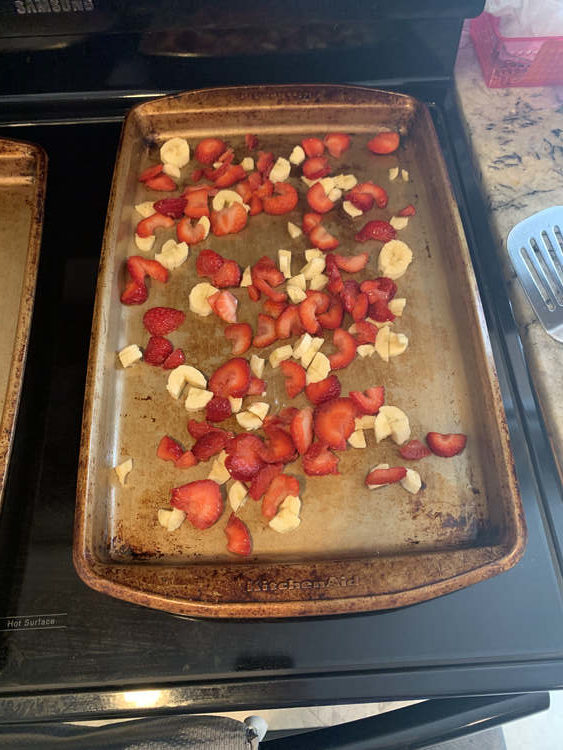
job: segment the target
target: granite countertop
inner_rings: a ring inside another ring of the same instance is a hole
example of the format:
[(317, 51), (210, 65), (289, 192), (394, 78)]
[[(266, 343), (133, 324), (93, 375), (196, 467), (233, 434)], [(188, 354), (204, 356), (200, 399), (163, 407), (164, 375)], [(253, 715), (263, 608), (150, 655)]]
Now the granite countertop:
[(563, 346), (548, 336), (537, 319), (512, 268), (506, 248), (506, 237), (515, 224), (541, 209), (563, 204), (563, 89), (555, 87), (490, 89), (485, 85), (466, 25), (461, 39), (455, 71), (456, 85), (460, 106), (473, 149), (475, 167), (480, 177), (491, 214), (491, 220), (507, 286), (528, 362), (560, 471), (563, 476), (563, 373)]

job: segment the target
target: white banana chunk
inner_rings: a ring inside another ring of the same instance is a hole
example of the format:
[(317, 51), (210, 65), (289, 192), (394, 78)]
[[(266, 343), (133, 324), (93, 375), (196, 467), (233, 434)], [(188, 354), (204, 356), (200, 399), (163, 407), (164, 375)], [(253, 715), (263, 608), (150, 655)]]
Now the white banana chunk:
[(160, 158), (163, 163), (171, 163), (180, 168), (185, 166), (190, 160), (190, 149), (189, 145), (185, 139), (180, 137), (173, 137), (165, 142), (160, 149)]
[(284, 182), (289, 177), (291, 169), (291, 165), (289, 160), (284, 158), (285, 157), (278, 157), (271, 170), (269, 176), (270, 181), (274, 183), (279, 182)]
[(186, 513), (178, 508), (171, 509), (158, 509), (158, 523), (170, 532), (176, 531), (183, 523), (186, 517)]
[(312, 290), (319, 291), (325, 288), (329, 281), (329, 277), (322, 273), (320, 273), (312, 278), (310, 281), (309, 288)]
[(293, 304), (298, 304), (303, 301), (307, 298), (306, 292), (300, 288), (290, 284), (287, 288), (287, 292), (288, 296)]
[(309, 262), (315, 258), (320, 258), (324, 257), (324, 253), (320, 249), (316, 248), (310, 248), (305, 250), (305, 257), (307, 262)]
[(286, 279), (291, 278), (291, 264), (292, 252), (288, 250), (282, 249), (278, 249), (278, 263), (280, 270), (283, 274)]
[(407, 471), (406, 476), (402, 479), (400, 481), (401, 486), (410, 493), (415, 494), (419, 491), (422, 485), (422, 481), (419, 473), (415, 470), (408, 468), (405, 470)]
[(350, 174), (341, 174), (334, 177), (334, 181), (335, 187), (345, 191), (351, 190), (358, 183), (357, 179), (354, 175)]
[(407, 349), (409, 341), (407, 336), (405, 334), (399, 333), (390, 332), (389, 339), (389, 358), (393, 357), (398, 356), (403, 353)]
[(209, 479), (214, 481), (221, 485), (225, 484), (231, 477), (229, 472), (225, 466), (226, 452), (221, 450), (221, 453), (217, 456), (213, 462), (208, 478)]
[[(382, 413), (387, 420), (391, 430), (391, 436), (394, 442), (400, 445), (405, 442), (410, 438), (411, 433), (409, 421), (407, 416), (399, 407), (385, 405), (380, 408), (378, 416)], [(377, 417), (376, 422), (377, 425)]]
[(306, 157), (305, 153), (303, 149), (300, 145), (296, 145), (293, 149), (289, 157), (290, 164), (299, 165), (304, 161)]
[(326, 264), (326, 259), (323, 257), (316, 257), (311, 260), (302, 268), (300, 273), (304, 276), (306, 280), (310, 280), (324, 271)]
[(361, 429), (365, 430), (366, 429), (374, 429), (375, 419), (375, 415), (367, 415), (367, 414), (355, 418), (355, 430)]
[(132, 344), (123, 348), (118, 354), (118, 356), (123, 367), (126, 368), (132, 365), (138, 361), (142, 359), (143, 355), (141, 350), (138, 345)]
[(236, 191), (228, 189), (220, 189), (213, 198), (212, 205), (213, 210), (218, 211), (222, 210), (225, 207), (233, 203), (243, 203), (242, 197)]
[(252, 285), (251, 267), (247, 266), (244, 270), (242, 276), (240, 284), (241, 287), (247, 287), (251, 285)]
[(189, 295), (189, 306), (191, 311), (203, 317), (210, 315), (212, 313), (212, 309), (208, 302), (208, 298), (218, 291), (218, 289), (214, 287), (208, 282), (200, 282), (193, 287)]
[(298, 288), (305, 292), (306, 288), (306, 279), (303, 273), (298, 274), (290, 277), (287, 282), (288, 287), (293, 286)]
[[(371, 473), (371, 471), (382, 469), (390, 469), (389, 464), (385, 463), (381, 463), (371, 468), (369, 473)], [(377, 484), (367, 485), (369, 489), (378, 489), (388, 485), (390, 483), (380, 483), (382, 484)]]
[(228, 499), (233, 512), (237, 512), (245, 503), (248, 495), (247, 487), (241, 482), (237, 480), (228, 488)]
[(135, 209), (137, 213), (141, 215), (142, 218), (147, 218), (155, 213), (154, 204), (152, 201), (147, 201), (135, 205)]
[(167, 389), (171, 396), (175, 399), (179, 398), (186, 384), (193, 386), (199, 389), (205, 389), (207, 384), (205, 377), (199, 370), (192, 366), (183, 364), (172, 370), (168, 376)]
[(365, 435), (363, 429), (358, 429), (351, 433), (348, 439), (348, 443), (355, 448), (365, 448), (367, 444), (366, 442)]
[(408, 182), (409, 180), (409, 172), (405, 169), (401, 169), (401, 177), (403, 181)]
[(343, 201), (342, 205), (344, 210), (351, 218), (355, 218), (363, 215), (363, 211), (355, 206), (349, 201)]
[(155, 259), (162, 265), (169, 270), (173, 270), (183, 264), (189, 255), (189, 246), (184, 242), (177, 243), (174, 239), (168, 239), (163, 245), (160, 252), (155, 255)]
[(374, 423), (374, 431), (377, 444), (391, 435), (391, 426), (387, 418), (384, 413), (380, 412), (376, 415)]
[(180, 179), (181, 175), (180, 168), (174, 164), (167, 162), (163, 163), (163, 173), (167, 175), (173, 179)]
[(306, 372), (306, 382), (307, 384), (319, 382), (327, 377), (330, 372), (330, 364), (326, 355), (319, 351), (314, 356)]
[(242, 411), (234, 415), (239, 425), (248, 431), (253, 431), (259, 429), (262, 425), (262, 420), (257, 415), (252, 413), (248, 411)]
[(203, 239), (206, 239), (209, 234), (210, 228), (210, 221), (209, 217), (205, 216), (203, 216), (196, 222), (196, 227), (198, 226), (202, 226), (204, 230), (205, 233)]
[(125, 487), (127, 475), (132, 471), (133, 466), (133, 462), (131, 458), (128, 458), (113, 468), (115, 472), (121, 485)]
[(135, 244), (137, 248), (143, 252), (150, 252), (154, 245), (156, 239), (154, 235), (150, 235), (147, 237), (141, 237), (135, 233), (134, 238)]
[(301, 522), (300, 518), (286, 509), (278, 512), (274, 518), (270, 520), (269, 525), (273, 530), (279, 533), (286, 533), (294, 530), (298, 528)]
[(394, 239), (384, 244), (379, 255), (378, 262), (378, 268), (382, 275), (395, 280), (404, 275), (413, 258), (413, 253), (407, 244), (399, 240)]
[(284, 361), (292, 357), (293, 351), (292, 346), (288, 344), (280, 347), (272, 351), (269, 356), (269, 360), (271, 367), (275, 369)]
[(254, 170), (255, 162), (254, 164), (254, 159), (251, 157), (247, 156), (247, 157), (242, 158), (241, 165), (244, 171), (249, 172)]
[(304, 352), (311, 346), (312, 340), (312, 336), (308, 333), (304, 333), (298, 340), (295, 344), (293, 350), (293, 358), (300, 359)]
[(384, 326), (379, 329), (376, 339), (375, 344), (375, 350), (382, 359), (383, 361), (388, 362), (389, 360), (389, 350), (390, 326)]
[(375, 346), (371, 344), (362, 344), (357, 346), (356, 352), (359, 357), (364, 358), (373, 356), (376, 350)]
[(257, 378), (261, 378), (264, 370), (265, 363), (265, 359), (253, 354), (250, 360), (250, 367), (251, 371)]
[(306, 350), (302, 353), (301, 358), (301, 365), (305, 368), (309, 367), (317, 353), (321, 348), (325, 340), (324, 338), (320, 337), (313, 337), (310, 344)]
[(197, 411), (203, 409), (210, 402), (214, 395), (213, 392), (196, 387), (190, 386), (185, 403), (185, 409), (188, 411)]
[(327, 197), (333, 202), (335, 202), (341, 199), (342, 195), (342, 190), (336, 187), (335, 187), (329, 192)]
[(406, 305), (406, 298), (394, 298), (388, 302), (388, 307), (391, 312), (397, 317), (403, 316), (402, 315)]
[(317, 180), (322, 186), (328, 198), (329, 193), (335, 188), (335, 178), (330, 176), (326, 177)]
[(248, 406), (248, 411), (258, 416), (261, 421), (263, 421), (267, 415), (270, 407), (268, 403), (264, 402), (255, 402)]
[(230, 403), (231, 407), (232, 413), (235, 414), (241, 410), (242, 406), (243, 399), (241, 398), (237, 398), (229, 395), (228, 399)]
[(292, 239), (295, 239), (302, 235), (302, 229), (292, 222), (288, 220), (287, 225), (288, 233)]
[(408, 217), (392, 216), (389, 222), (393, 228), (399, 231), (405, 228), (408, 224), (409, 219)]
[(392, 167), (394, 168), (390, 168), (388, 173), (390, 181), (392, 181), (396, 180), (399, 175), (399, 167)]
[(288, 495), (282, 502), (280, 505), (279, 510), (287, 510), (296, 515), (300, 514), (302, 504), (301, 500), (299, 496)]

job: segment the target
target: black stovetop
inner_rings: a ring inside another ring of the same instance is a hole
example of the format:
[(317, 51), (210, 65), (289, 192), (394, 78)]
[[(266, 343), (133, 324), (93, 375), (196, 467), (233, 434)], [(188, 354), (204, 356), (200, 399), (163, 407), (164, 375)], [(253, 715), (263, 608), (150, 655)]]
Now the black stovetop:
[[(49, 155), (47, 203), (37, 297), (22, 400), (0, 528), (0, 591), (0, 720), (103, 713), (130, 714), (148, 707), (182, 707), (189, 710), (218, 709), (536, 690), (563, 684), (563, 602), (559, 567), (524, 437), (520, 396), (514, 391), (513, 352), (508, 356), (496, 304), (501, 299), (506, 323), (507, 305), (503, 290), (490, 288), (499, 273), (492, 251), (474, 238), (487, 225), (483, 209), (471, 186), (468, 151), (463, 144), (449, 83), (408, 90), (431, 101), (431, 109), (458, 196), (478, 274), (487, 266), (482, 289), (509, 422), (530, 537), (524, 559), (511, 571), (456, 593), (418, 605), (382, 613), (301, 620), (240, 622), (191, 620), (121, 602), (88, 589), (75, 574), (70, 557), (83, 393), (97, 268), (114, 158), (118, 145), (121, 122), (39, 124), (0, 128), (0, 134), (41, 143)], [(135, 687), (151, 691), (133, 695)]]

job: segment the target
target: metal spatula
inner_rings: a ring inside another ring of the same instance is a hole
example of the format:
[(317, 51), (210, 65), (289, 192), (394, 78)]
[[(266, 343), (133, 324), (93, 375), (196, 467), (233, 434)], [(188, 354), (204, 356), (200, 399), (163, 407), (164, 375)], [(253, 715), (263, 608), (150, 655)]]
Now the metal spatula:
[(559, 342), (563, 342), (563, 206), (556, 206), (538, 212), (517, 224), (510, 232), (507, 239), (507, 248), (516, 273), (537, 316), (547, 333)]

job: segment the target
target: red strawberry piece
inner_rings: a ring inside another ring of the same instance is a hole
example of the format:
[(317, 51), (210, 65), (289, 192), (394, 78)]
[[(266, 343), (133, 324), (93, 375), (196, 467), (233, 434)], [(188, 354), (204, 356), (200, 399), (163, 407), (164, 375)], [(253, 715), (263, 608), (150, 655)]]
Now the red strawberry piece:
[(275, 322), (275, 330), (277, 338), (282, 339), (286, 339), (295, 335), (301, 335), (304, 331), (299, 313), (299, 307), (296, 305), (288, 305)]
[(256, 333), (253, 340), (253, 347), (262, 348), (268, 346), (277, 339), (276, 326), (276, 321), (270, 316), (262, 314), (258, 314), (257, 327)]
[(380, 186), (375, 184), (371, 181), (358, 184), (352, 189), (348, 195), (348, 197), (354, 204), (353, 195), (368, 195), (372, 197), (378, 208), (383, 208), (387, 206), (388, 200), (388, 193)]
[(375, 415), (383, 404), (385, 396), (384, 387), (382, 386), (377, 386), (375, 387), (371, 387), (363, 392), (357, 391), (351, 391), (349, 394), (350, 399), (355, 403), (359, 413), (364, 414)]
[(211, 230), (215, 236), (221, 236), (238, 233), (247, 225), (247, 214), (243, 205), (235, 201), (219, 211), (212, 211), (210, 219), (211, 223)]
[(247, 351), (251, 345), (252, 339), (252, 327), (247, 323), (234, 323), (226, 327), (224, 331), (225, 338), (230, 341), (232, 341), (232, 347), (231, 354), (237, 356)]
[(416, 439), (413, 439), (400, 447), (399, 452), (402, 457), (408, 460), (419, 460), (432, 454), (429, 448), (420, 441)]
[(314, 212), (321, 214), (329, 212), (335, 205), (328, 197), (323, 186), (320, 182), (317, 182), (310, 187), (307, 193), (307, 200), (309, 205)]
[(406, 469), (403, 467), (393, 467), (386, 469), (375, 469), (368, 473), (365, 482), (367, 486), (376, 485), (389, 484), (397, 482), (404, 478), (406, 475)]
[(224, 163), (231, 164), (234, 159), (234, 150), (232, 147), (228, 147), (221, 155), (218, 159), (219, 162)]
[(202, 277), (206, 276), (210, 277), (221, 268), (225, 261), (221, 255), (210, 249), (202, 249), (199, 253), (196, 263), (196, 271), (198, 276)]
[(251, 481), (265, 464), (259, 454), (263, 446), (262, 441), (257, 436), (248, 434), (242, 434), (235, 437), (227, 443), (226, 447), (227, 457), (225, 461), (225, 466), (233, 478), (243, 481)]
[(368, 298), (366, 294), (361, 292), (358, 296), (355, 302), (351, 313), (353, 320), (357, 322), (362, 320), (366, 317), (368, 310), (369, 305)]
[(156, 228), (168, 228), (174, 225), (175, 221), (171, 218), (160, 213), (155, 213), (150, 216), (140, 221), (137, 225), (136, 230), (136, 234), (141, 237), (145, 238), (154, 235)]
[(254, 283), (257, 278), (265, 279), (271, 286), (276, 287), (283, 283), (285, 280), (283, 273), (279, 270), (272, 259), (266, 256), (262, 256), (252, 268), (252, 276)]
[(206, 231), (204, 226), (198, 222), (199, 223), (192, 224), (190, 217), (183, 217), (178, 223), (176, 229), (177, 237), (180, 242), (186, 242), (189, 246), (197, 244), (206, 238)]
[(303, 457), (303, 469), (306, 474), (312, 476), (316, 476), (334, 474), (338, 474), (338, 468), (339, 458), (323, 443), (317, 442), (312, 444), (306, 453)]
[(245, 143), (248, 150), (255, 150), (258, 146), (258, 140), (257, 136), (253, 134), (247, 133), (245, 136)]
[(357, 321), (355, 325), (356, 329), (354, 336), (358, 344), (374, 344), (375, 342), (378, 330), (376, 326), (366, 321)]
[(211, 165), (218, 160), (222, 153), (226, 150), (227, 146), (225, 142), (218, 138), (204, 138), (198, 145), (195, 150), (195, 156), (196, 160), (205, 165)]
[(305, 138), (301, 142), (302, 147), (305, 152), (306, 156), (310, 158), (320, 156), (324, 153), (325, 147), (323, 143), (320, 139), (315, 137)]
[(224, 291), (219, 291), (208, 297), (208, 302), (215, 314), (224, 321), (230, 323), (236, 323), (236, 315), (238, 300), (231, 292), (223, 290)]
[(192, 172), (191, 177), (192, 182), (196, 183), (200, 181), (203, 176), (204, 171), (200, 168), (196, 169)]
[(141, 174), (138, 178), (139, 182), (145, 182), (157, 176), (162, 173), (163, 169), (163, 164), (156, 164), (158, 165), (153, 165), (146, 168)]
[[(186, 216), (197, 220), (203, 216), (209, 216), (208, 193), (207, 189), (201, 189), (199, 190), (191, 191), (186, 194), (186, 203), (183, 212)], [(174, 218), (181, 218), (178, 216)]]
[(148, 291), (143, 281), (138, 281), (132, 278), (126, 285), (124, 290), (121, 295), (120, 299), (123, 304), (132, 305), (142, 304), (148, 299)]
[(252, 188), (250, 187), (250, 183), (248, 179), (244, 179), (246, 180), (241, 181), (236, 185), (235, 190), (241, 197), (244, 203), (248, 204), (252, 198), (253, 192)]
[(444, 434), (436, 432), (429, 432), (426, 436), (426, 441), (431, 451), (436, 455), (448, 458), (461, 453), (464, 449), (467, 441), (466, 435), (459, 433), (456, 434), (452, 433)]
[(223, 511), (223, 504), (219, 485), (212, 480), (207, 479), (192, 482), (173, 489), (171, 495), (171, 506), (185, 512), (189, 521), (195, 528), (204, 529), (211, 527), (219, 518)]
[(390, 301), (395, 295), (397, 291), (397, 286), (394, 281), (386, 277), (377, 277), (379, 278), (363, 281), (360, 286), (361, 291), (367, 293), (370, 304), (373, 304), (380, 300), (386, 302)]
[(306, 372), (302, 365), (292, 360), (286, 360), (281, 363), (280, 367), (285, 377), (285, 384), (286, 392), (289, 398), (293, 398), (299, 394), (304, 389), (306, 380)]
[(276, 302), (284, 302), (284, 304), (287, 299), (287, 293), (280, 290), (273, 289), (269, 282), (263, 278), (259, 277), (254, 279), (254, 287), (260, 292), (264, 294), (271, 299)]
[(213, 285), (219, 288), (232, 287), (238, 287), (240, 283), (241, 272), (239, 267), (235, 260), (226, 260), (219, 269), (214, 272), (211, 276), (211, 280)]
[(325, 252), (336, 248), (340, 244), (337, 238), (332, 235), (325, 227), (319, 224), (311, 230), (309, 237), (311, 245)]
[(176, 460), (175, 464), (177, 468), (184, 469), (190, 468), (198, 463), (198, 461), (191, 450), (187, 450)]
[(249, 496), (256, 501), (260, 500), (271, 484), (274, 478), (282, 472), (283, 467), (283, 463), (277, 463), (275, 464), (268, 464), (262, 467), (253, 479), (248, 492)]
[(218, 368), (213, 374), (209, 380), (208, 387), (214, 394), (225, 397), (231, 396), (237, 398), (246, 395), (250, 381), (251, 374), (249, 365), (247, 360), (243, 358), (237, 357), (229, 360)]
[(344, 368), (354, 359), (356, 352), (357, 344), (352, 335), (342, 328), (339, 328), (334, 331), (333, 342), (338, 351), (329, 356), (329, 361), (331, 370), (335, 370)]
[(143, 323), (146, 329), (154, 336), (163, 336), (168, 334), (177, 329), (185, 321), (185, 313), (177, 309), (165, 307), (155, 307), (148, 310), (143, 317)]
[(387, 306), (387, 303), (381, 300), (379, 300), (369, 306), (369, 316), (373, 319), (378, 322), (393, 321), (396, 317)]
[(251, 190), (254, 191), (261, 186), (263, 180), (262, 176), (259, 171), (255, 171), (248, 174), (248, 180)]
[(334, 254), (335, 263), (340, 270), (350, 273), (355, 273), (361, 271), (366, 267), (369, 257), (369, 252), (363, 252), (354, 256), (343, 256), (338, 254)]
[(295, 456), (295, 446), (290, 433), (281, 427), (268, 425), (264, 428), (267, 438), (267, 444), (262, 446), (259, 454), (261, 459), (266, 463), (287, 463), (293, 460)]
[(185, 197), (178, 197), (176, 198), (170, 198), (162, 199), (154, 203), (154, 208), (158, 213), (174, 219), (178, 219), (182, 217), (187, 201)]
[(184, 450), (179, 442), (166, 435), (160, 440), (157, 450), (157, 457), (166, 461), (176, 462), (183, 454)]
[(376, 154), (388, 154), (393, 152), (398, 148), (400, 140), (399, 134), (393, 131), (384, 131), (379, 133), (369, 141), (367, 145), (369, 150)]
[(259, 196), (253, 195), (250, 200), (249, 204), (250, 208), (249, 215), (252, 216), (259, 214), (263, 211), (263, 203)]
[(371, 240), (376, 240), (385, 243), (396, 238), (396, 231), (388, 221), (372, 220), (365, 225), (355, 236), (355, 242), (365, 242)]
[(177, 185), (168, 175), (164, 174), (159, 174), (159, 175), (150, 179), (145, 181), (146, 187), (155, 191), (169, 192), (177, 189)]
[(162, 367), (165, 369), (174, 369), (179, 366), (185, 362), (185, 356), (183, 350), (179, 348), (177, 348), (167, 357), (163, 363)]
[(343, 287), (340, 295), (344, 308), (347, 312), (351, 313), (360, 294), (360, 286), (356, 280), (348, 279), (343, 283)]
[(399, 211), (397, 215), (401, 217), (408, 217), (413, 216), (416, 214), (416, 210), (414, 206), (412, 204), (408, 204), (408, 205)]
[(344, 152), (349, 149), (351, 140), (349, 135), (341, 133), (328, 133), (324, 139), (324, 143), (330, 154), (335, 158), (340, 158)]
[(274, 186), (274, 193), (272, 196), (263, 198), (263, 209), (266, 214), (275, 215), (281, 215), (293, 210), (296, 206), (298, 201), (298, 194), (295, 188), (288, 183), (282, 182), (277, 182)]
[(204, 421), (198, 421), (193, 419), (189, 419), (187, 427), (188, 431), (192, 437), (196, 440), (209, 432), (216, 431), (223, 433), (225, 435), (225, 439), (230, 439), (233, 433), (229, 433)]
[(319, 331), (321, 326), (317, 319), (316, 315), (324, 313), (328, 310), (330, 303), (330, 297), (325, 293), (318, 291), (308, 292), (307, 298), (300, 303), (298, 307), (300, 320), (303, 326), (306, 331), (311, 334), (315, 334)]
[(214, 396), (206, 407), (206, 419), (210, 422), (220, 422), (230, 417), (232, 413), (230, 401), (226, 398), (219, 396)]
[(273, 480), (264, 496), (262, 503), (262, 514), (267, 520), (271, 520), (275, 516), (279, 506), (287, 496), (299, 496), (299, 482), (295, 477), (283, 474), (279, 474)]
[(333, 330), (341, 326), (344, 313), (342, 302), (338, 297), (333, 296), (330, 300), (330, 304), (328, 310), (318, 315), (317, 319), (323, 329)]
[(261, 395), (265, 393), (267, 387), (265, 381), (253, 375), (250, 380), (247, 394), (248, 396), (255, 395)]
[(299, 454), (303, 455), (308, 451), (313, 439), (313, 410), (309, 407), (305, 407), (297, 412), (293, 418), (290, 425), (290, 432), (295, 446)]
[(309, 234), (322, 220), (322, 215), (315, 213), (305, 213), (303, 217), (302, 224), (302, 229), (305, 234)]
[(229, 164), (223, 173), (215, 178), (214, 182), (216, 187), (222, 189), (230, 187), (239, 181), (245, 179), (246, 173), (241, 165), (235, 165)]
[(173, 350), (173, 345), (169, 340), (161, 336), (151, 336), (145, 349), (144, 354), (144, 361), (152, 365), (158, 366), (162, 365)]
[(266, 178), (268, 177), (271, 170), (274, 164), (274, 156), (272, 152), (267, 152), (259, 151), (258, 158), (256, 162), (256, 169)]
[(213, 456), (221, 452), (225, 447), (228, 440), (226, 433), (221, 430), (212, 430), (198, 438), (192, 447), (192, 452), (198, 461), (207, 461)]
[(337, 376), (332, 374), (323, 380), (315, 383), (311, 383), (306, 386), (305, 391), (307, 397), (312, 404), (317, 405), (330, 401), (339, 397), (341, 393), (341, 385)]
[(286, 309), (287, 305), (285, 302), (276, 302), (272, 299), (268, 299), (264, 301), (262, 306), (263, 312), (267, 315), (275, 319), (277, 319), (282, 312)]
[(251, 552), (252, 546), (252, 542), (249, 530), (245, 523), (232, 512), (225, 528), (225, 533), (227, 537), (227, 548), (231, 553), (242, 556), (248, 556)]
[(268, 415), (265, 419), (263, 425), (264, 429), (274, 426), (286, 428), (290, 426), (293, 419), (300, 409), (291, 406), (283, 408), (278, 414)]
[(247, 290), (249, 298), (253, 301), (259, 301), (261, 297), (261, 293), (259, 289), (253, 285), (251, 283), (251, 285), (247, 287)]
[(158, 261), (147, 259), (141, 256), (130, 256), (127, 260), (127, 268), (132, 278), (137, 281), (144, 282), (145, 276), (147, 276), (162, 283), (166, 283), (169, 275), (167, 269), (162, 266)]
[(336, 264), (334, 254), (330, 252), (326, 254), (326, 263), (325, 272), (329, 279), (327, 289), (334, 294), (339, 294), (343, 288), (343, 282), (341, 273)]
[(307, 178), (313, 180), (319, 179), (328, 175), (329, 175), (331, 170), (328, 161), (325, 157), (313, 157), (306, 160), (302, 165), (303, 175)]
[(373, 206), (375, 201), (372, 195), (367, 193), (359, 192), (354, 188), (346, 196), (349, 201), (357, 208), (361, 211), (366, 212), (370, 210)]
[(330, 447), (340, 451), (345, 449), (347, 439), (355, 429), (355, 418), (358, 411), (352, 399), (340, 397), (317, 406), (314, 413), (314, 432), (318, 439)]
[(272, 196), (274, 191), (274, 185), (269, 179), (265, 178), (261, 184), (254, 190), (254, 195), (259, 198), (262, 199)]

